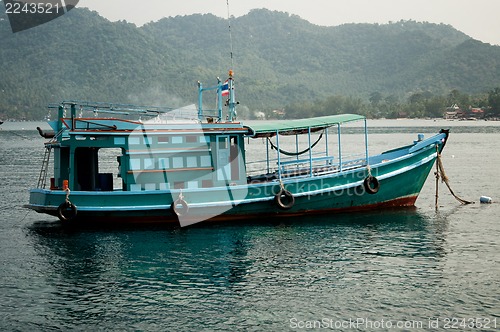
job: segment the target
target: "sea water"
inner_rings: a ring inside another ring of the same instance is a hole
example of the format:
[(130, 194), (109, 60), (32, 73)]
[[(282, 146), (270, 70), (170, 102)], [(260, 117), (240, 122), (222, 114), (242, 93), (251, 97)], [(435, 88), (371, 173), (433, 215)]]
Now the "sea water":
[[(428, 137), (443, 127), (451, 127), (451, 135), (443, 154), (443, 163), (451, 185), (456, 194), (477, 204), (461, 206), (440, 182), (439, 209), (435, 209), (435, 180), (432, 171), (413, 209), (344, 214), (286, 220), (266, 220), (248, 223), (228, 223), (187, 228), (147, 227), (109, 228), (67, 228), (51, 217), (21, 208), (28, 200), (28, 189), (36, 186), (43, 153), (43, 141), (34, 130), (36, 123), (4, 123), (0, 132), (0, 330), (5, 331), (96, 330), (150, 331), (199, 331), (236, 330), (269, 331), (317, 329), (330, 330), (419, 330), (456, 329), (498, 330), (500, 326), (500, 193), (499, 164), (500, 122), (458, 122), (418, 120), (370, 120), (370, 150), (378, 152), (410, 143), (421, 133)], [(482, 195), (492, 197), (493, 204), (478, 204)], [(361, 135), (355, 131), (345, 134), (347, 143)]]

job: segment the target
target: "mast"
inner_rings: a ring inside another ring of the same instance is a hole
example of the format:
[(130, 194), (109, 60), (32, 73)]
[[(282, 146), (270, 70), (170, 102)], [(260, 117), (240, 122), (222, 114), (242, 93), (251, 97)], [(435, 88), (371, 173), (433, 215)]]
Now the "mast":
[(235, 94), (234, 87), (234, 83), (233, 76), (234, 74), (233, 70), (229, 70), (228, 86), (229, 92), (229, 98), (228, 102), (229, 110), (228, 118), (229, 122), (232, 122), (236, 120), (237, 113), (236, 110)]
[(233, 70), (234, 66), (233, 51), (233, 47), (231, 27), (230, 13), (229, 4), (229, 0), (226, 0), (227, 7), (228, 23), (228, 27), (230, 46), (230, 52), (231, 66), (229, 72), (228, 84), (229, 96), (228, 104), (229, 108), (228, 115), (228, 121), (231, 122), (235, 121), (237, 116), (236, 109), (235, 95), (234, 86), (234, 82), (233, 78), (234, 72)]

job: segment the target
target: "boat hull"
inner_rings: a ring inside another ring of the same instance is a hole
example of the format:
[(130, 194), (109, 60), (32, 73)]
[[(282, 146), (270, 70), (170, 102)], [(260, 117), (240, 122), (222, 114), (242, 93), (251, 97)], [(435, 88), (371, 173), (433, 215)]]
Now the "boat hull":
[[(436, 136), (436, 142), (408, 154), (409, 147), (378, 156), (370, 161), (371, 168), (361, 167), (350, 170), (334, 171), (312, 176), (297, 177), (265, 182), (251, 182), (246, 186), (233, 186), (187, 190), (144, 191), (134, 192), (117, 191), (107, 192), (70, 192), (69, 200), (77, 207), (77, 214), (69, 223), (149, 223), (154, 222), (180, 224), (184, 226), (200, 222), (252, 219), (267, 217), (275, 218), (316, 214), (327, 214), (354, 211), (362, 211), (387, 208), (413, 206), (431, 170), (437, 155), (447, 140)], [(41, 213), (58, 216), (58, 207), (65, 202), (66, 192), (59, 190), (34, 189), (30, 193), (30, 203), (27, 207)], [(283, 188), (295, 196), (293, 205), (285, 208), (276, 202), (276, 196)], [(369, 192), (364, 184), (364, 180), (370, 175), (376, 177), (379, 185), (376, 193)], [(174, 212), (173, 203), (180, 196), (189, 208), (180, 216)]]

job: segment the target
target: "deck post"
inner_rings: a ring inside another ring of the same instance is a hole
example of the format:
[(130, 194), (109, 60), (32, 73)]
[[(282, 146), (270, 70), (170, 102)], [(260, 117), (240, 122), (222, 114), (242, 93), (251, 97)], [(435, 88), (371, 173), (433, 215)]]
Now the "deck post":
[(296, 144), (296, 159), (298, 162), (299, 158), (299, 153), (298, 155), (299, 149), (299, 142), (298, 135), (297, 133), (295, 138)]
[[(76, 184), (77, 176), (76, 178), (75, 161), (75, 148), (71, 146), (70, 150), (69, 161), (68, 179), (69, 185), (69, 189), (71, 190), (75, 190), (77, 189)], [(60, 181), (65, 180), (64, 178)]]
[[(58, 110), (58, 118), (57, 129), (57, 133), (59, 133), (62, 129), (63, 128), (62, 119), (64, 116), (64, 105), (59, 105)], [(59, 135), (58, 140), (60, 143), (61, 141), (62, 135)]]
[(71, 103), (71, 130), (73, 130), (75, 129), (76, 121), (75, 123), (76, 109), (76, 103)]
[(279, 136), (279, 132), (277, 129), (276, 134), (276, 146), (277, 154), (278, 172), (278, 176), (280, 182), (282, 178), (281, 169), (281, 164), (280, 151)]
[(342, 155), (341, 138), (341, 128), (340, 123), (337, 124), (338, 130), (338, 145), (339, 163), (339, 172), (342, 172)]
[(266, 153), (267, 169), (267, 174), (271, 173), (270, 172), (270, 168), (269, 151), (269, 139), (266, 139)]
[[(325, 137), (326, 141), (325, 146), (325, 153), (326, 157), (329, 157), (329, 149), (328, 138), (329, 140), (328, 129), (330, 128), (325, 128)], [(327, 167), (330, 163), (327, 159), (326, 164)]]
[(369, 160), (368, 162), (369, 157), (368, 144), (368, 135), (367, 130), (368, 132), (367, 125), (367, 120), (365, 117), (364, 121), (365, 139), (365, 155), (367, 167), (369, 164)]
[(199, 80), (198, 83), (198, 118), (201, 122), (203, 117), (202, 100), (202, 95), (203, 89), (202, 84)]
[(311, 129), (312, 128), (308, 127), (308, 137), (309, 155), (309, 167), (310, 177), (313, 177), (313, 174), (312, 169), (313, 171), (312, 162), (312, 156), (311, 139)]
[(234, 84), (232, 75), (232, 71), (230, 71), (229, 76), (230, 76), (228, 80), (229, 98), (229, 122), (232, 122), (236, 120), (237, 113), (236, 112), (236, 106), (234, 90)]
[(217, 77), (218, 82), (217, 87), (217, 102), (218, 118), (219, 123), (222, 119), (223, 108), (222, 97), (222, 83), (220, 79), (218, 78)]

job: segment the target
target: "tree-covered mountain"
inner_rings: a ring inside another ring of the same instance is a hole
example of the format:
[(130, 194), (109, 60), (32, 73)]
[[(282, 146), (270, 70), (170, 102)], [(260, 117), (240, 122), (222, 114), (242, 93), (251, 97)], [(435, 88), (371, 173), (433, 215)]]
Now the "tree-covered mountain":
[[(282, 108), (292, 103), (309, 102), (337, 95), (351, 96), (368, 101), (374, 93), (403, 99), (418, 92), (429, 91), (435, 94), (446, 94), (453, 90), (469, 93), (483, 93), (500, 86), (500, 47), (479, 42), (447, 25), (402, 21), (389, 24), (347, 24), (335, 27), (316, 26), (294, 15), (266, 10), (254, 10), (244, 16), (231, 19), (232, 48), (238, 100), (249, 109), (265, 111)], [(216, 84), (216, 77), (224, 78), (231, 66), (231, 47), (227, 20), (209, 14), (171, 17), (140, 27), (124, 22), (111, 22), (84, 8), (77, 8), (57, 19), (36, 28), (12, 34), (2, 5), (0, 7), (0, 118), (12, 117), (43, 118), (45, 104), (70, 99), (121, 102), (155, 105), (180, 106), (196, 102), (196, 82), (200, 79), (206, 86)]]

